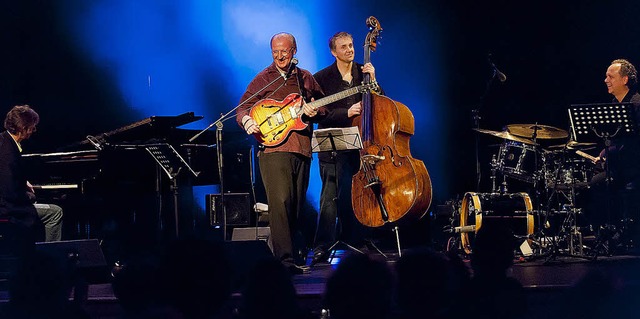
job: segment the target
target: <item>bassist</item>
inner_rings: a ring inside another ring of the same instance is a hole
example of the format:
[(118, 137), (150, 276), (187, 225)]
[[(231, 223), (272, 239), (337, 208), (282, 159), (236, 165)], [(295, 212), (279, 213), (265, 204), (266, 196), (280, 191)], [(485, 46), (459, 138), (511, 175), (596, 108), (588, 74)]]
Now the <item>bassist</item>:
[[(357, 220), (354, 215), (351, 203), (352, 176), (358, 171), (360, 164), (360, 154), (358, 150), (345, 150), (332, 155), (332, 152), (320, 152), (318, 155), (322, 188), (320, 202), (320, 214), (314, 251), (314, 262), (319, 262), (328, 256), (326, 250), (337, 238), (357, 247), (363, 245), (366, 230)], [(334, 63), (314, 74), (314, 78), (318, 81), (325, 94), (331, 94), (342, 91), (361, 84), (364, 80), (364, 73), (369, 74), (371, 81), (376, 82), (375, 69), (371, 63), (361, 64), (354, 61), (355, 54), (352, 35), (346, 32), (338, 32), (329, 39), (329, 46), (331, 54), (336, 58)], [(355, 116), (360, 115), (362, 106), (362, 94), (357, 94), (327, 105), (328, 113), (326, 117), (318, 123), (318, 128), (351, 127)], [(339, 221), (339, 227), (341, 231), (336, 234), (336, 216)], [(376, 87), (381, 95), (381, 88)]]

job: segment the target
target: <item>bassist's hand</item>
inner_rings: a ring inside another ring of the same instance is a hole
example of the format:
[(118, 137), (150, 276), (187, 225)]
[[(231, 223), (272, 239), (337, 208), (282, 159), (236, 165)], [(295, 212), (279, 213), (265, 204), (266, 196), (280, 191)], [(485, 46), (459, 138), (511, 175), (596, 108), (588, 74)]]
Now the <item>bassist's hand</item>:
[(361, 102), (358, 102), (354, 104), (348, 109), (348, 117), (350, 118), (361, 114), (362, 104)]
[(363, 64), (362, 71), (363, 73), (367, 73), (371, 76), (370, 77), (371, 82), (376, 82), (375, 69), (373, 66), (370, 62)]

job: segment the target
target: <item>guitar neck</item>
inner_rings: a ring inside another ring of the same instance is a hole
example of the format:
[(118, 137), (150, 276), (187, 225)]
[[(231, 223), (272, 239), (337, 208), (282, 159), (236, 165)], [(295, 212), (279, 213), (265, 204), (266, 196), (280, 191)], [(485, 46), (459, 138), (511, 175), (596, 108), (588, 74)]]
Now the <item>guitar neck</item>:
[[(306, 104), (314, 108), (316, 108), (335, 102), (350, 96), (358, 93), (362, 91), (363, 86), (357, 86), (328, 96), (314, 101)], [(300, 115), (302, 112), (302, 108), (298, 112)]]

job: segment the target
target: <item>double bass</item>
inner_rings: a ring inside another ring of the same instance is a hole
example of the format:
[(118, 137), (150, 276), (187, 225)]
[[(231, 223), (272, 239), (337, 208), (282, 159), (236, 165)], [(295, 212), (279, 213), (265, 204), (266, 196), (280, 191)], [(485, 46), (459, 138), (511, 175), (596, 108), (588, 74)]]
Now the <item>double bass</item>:
[[(431, 203), (432, 191), (430, 176), (423, 162), (411, 157), (409, 140), (415, 131), (413, 115), (407, 106), (384, 96), (368, 92), (364, 92), (362, 100), (362, 114), (354, 119), (354, 125), (359, 127), (364, 147), (360, 151), (361, 161), (360, 170), (352, 177), (352, 204), (355, 215), (359, 222), (368, 227), (378, 227), (404, 219), (417, 220), (425, 215)], [(364, 64), (370, 62), (370, 53), (376, 49), (378, 35), (382, 29), (377, 19), (372, 16), (367, 19), (367, 25), (370, 30), (365, 40)], [(364, 74), (364, 84), (371, 81), (369, 74)]]

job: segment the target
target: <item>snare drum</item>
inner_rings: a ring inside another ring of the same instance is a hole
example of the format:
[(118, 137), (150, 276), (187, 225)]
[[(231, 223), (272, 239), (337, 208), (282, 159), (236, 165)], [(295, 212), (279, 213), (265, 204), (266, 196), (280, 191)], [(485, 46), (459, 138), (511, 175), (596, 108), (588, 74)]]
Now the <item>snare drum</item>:
[(539, 177), (537, 168), (542, 166), (543, 160), (535, 146), (508, 140), (501, 145), (497, 160), (497, 170), (510, 177), (527, 182), (532, 183)]
[(592, 163), (586, 159), (578, 158), (576, 159), (571, 159), (559, 162), (557, 161), (550, 161), (545, 164), (544, 174), (547, 188), (558, 189), (569, 189), (573, 187), (578, 189), (587, 188), (591, 178), (593, 177)]
[(509, 194), (489, 193), (477, 193), (469, 192), (464, 195), (460, 210), (460, 225), (461, 229), (470, 229), (466, 226), (475, 226), (475, 231), (465, 232), (461, 232), (461, 241), (462, 247), (467, 254), (472, 253), (472, 246), (475, 235), (483, 224), (492, 223), (499, 223), (512, 230), (515, 235), (520, 236), (527, 236), (533, 234), (534, 230), (534, 217), (532, 211), (532, 203), (528, 193), (513, 193)]

